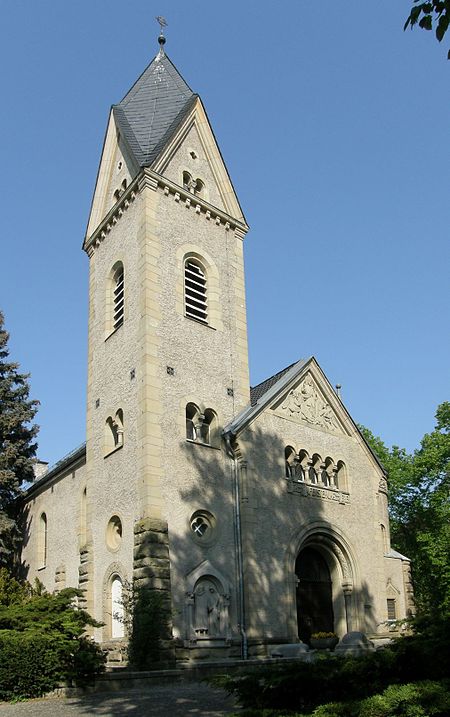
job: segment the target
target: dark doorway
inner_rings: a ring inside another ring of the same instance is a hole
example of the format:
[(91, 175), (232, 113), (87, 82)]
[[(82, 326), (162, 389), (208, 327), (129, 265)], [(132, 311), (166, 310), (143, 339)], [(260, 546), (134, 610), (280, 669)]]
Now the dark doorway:
[(332, 597), (332, 586), (330, 572), (326, 560), (317, 550), (307, 547), (299, 553), (295, 566), (295, 571), (298, 582), (297, 587), (297, 602), (298, 636), (304, 642), (308, 642), (312, 633), (321, 632), (332, 632), (334, 627)]

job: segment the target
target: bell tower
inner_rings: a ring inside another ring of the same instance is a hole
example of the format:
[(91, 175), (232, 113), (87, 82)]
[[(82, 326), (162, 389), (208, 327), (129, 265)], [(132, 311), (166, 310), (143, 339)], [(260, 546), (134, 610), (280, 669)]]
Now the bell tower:
[[(84, 245), (90, 264), (87, 436), (87, 481), (88, 503), (96, 508), (92, 518), (91, 554), (96, 558), (87, 560), (92, 587), (117, 576), (122, 580), (134, 578), (157, 589), (182, 593), (185, 569), (171, 540), (172, 534), (182, 541), (196, 504), (186, 500), (186, 484), (199, 493), (206, 477), (200, 466), (212, 456), (217, 470), (222, 470), (221, 430), (249, 401), (249, 387), (243, 253), (243, 240), (248, 228), (201, 99), (190, 88), (164, 51), (165, 38), (161, 31), (159, 52), (121, 101), (111, 108)], [(113, 518), (119, 538), (112, 549), (104, 533)], [(101, 619), (101, 595), (92, 595), (96, 616)], [(193, 455), (200, 445), (205, 453)], [(214, 505), (202, 506), (214, 513)]]

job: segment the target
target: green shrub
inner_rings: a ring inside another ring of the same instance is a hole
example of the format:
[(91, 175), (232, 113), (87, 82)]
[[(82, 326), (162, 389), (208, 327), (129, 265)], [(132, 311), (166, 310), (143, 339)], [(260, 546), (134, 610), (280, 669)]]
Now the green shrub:
[(77, 608), (75, 602), (83, 593), (70, 587), (56, 594), (48, 594), (39, 583), (34, 589), (27, 583), (22, 584), (11, 578), (2, 570), (0, 574), (0, 699), (12, 699), (20, 697), (35, 697), (53, 689), (63, 681), (80, 683), (104, 669), (105, 658), (99, 646), (84, 635), (86, 626), (100, 626), (86, 611)]
[(0, 699), (9, 700), (19, 697), (34, 697), (39, 696), (55, 688), (64, 677), (64, 668), (67, 658), (55, 644), (51, 636), (37, 635), (6, 630), (0, 632)]
[(229, 691), (235, 693), (243, 707), (273, 710), (295, 710), (309, 713), (323, 704), (347, 702), (347, 715), (351, 715), (349, 704), (374, 695), (380, 695), (391, 685), (404, 684), (426, 680), (438, 681), (447, 678), (450, 673), (449, 655), (450, 633), (450, 619), (446, 617), (416, 621), (416, 634), (398, 639), (392, 646), (357, 657), (350, 658), (334, 655), (325, 656), (312, 663), (292, 663), (255, 669), (238, 677), (223, 676), (214, 681)]
[(334, 702), (321, 705), (309, 713), (290, 712), (288, 715), (284, 712), (276, 710), (265, 710), (252, 709), (244, 710), (236, 714), (236, 717), (447, 717), (450, 713), (450, 681), (439, 682), (424, 681), (400, 685), (392, 685), (381, 693), (359, 701)]

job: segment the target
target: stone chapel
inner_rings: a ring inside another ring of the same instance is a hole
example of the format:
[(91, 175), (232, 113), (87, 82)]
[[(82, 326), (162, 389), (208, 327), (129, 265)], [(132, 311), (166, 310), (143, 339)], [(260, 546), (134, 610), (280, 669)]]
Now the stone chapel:
[(160, 51), (120, 102), (110, 112), (83, 249), (89, 258), (87, 428), (86, 443), (35, 480), (25, 496), (26, 527), (22, 557), (29, 581), (37, 577), (51, 591), (70, 586), (82, 588), (84, 605), (104, 626), (95, 630), (94, 638), (113, 647), (126, 641), (122, 617), (124, 588), (132, 580), (164, 595), (170, 616), (168, 643), (177, 660), (268, 655), (273, 644), (307, 641), (312, 633), (363, 631), (372, 639), (387, 634), (392, 620), (405, 617), (412, 606), (409, 561), (390, 547), (386, 474), (314, 357), (299, 360), (251, 389), (249, 385), (243, 251), (248, 226), (201, 99), (190, 88), (164, 51), (165, 37), (160, 34)]

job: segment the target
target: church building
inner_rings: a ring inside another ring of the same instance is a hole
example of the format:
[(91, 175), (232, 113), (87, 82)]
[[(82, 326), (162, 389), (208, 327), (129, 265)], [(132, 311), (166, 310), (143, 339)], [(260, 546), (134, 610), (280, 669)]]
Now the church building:
[(248, 226), (201, 99), (193, 92), (165, 53), (162, 33), (159, 52), (121, 101), (110, 112), (83, 249), (89, 258), (87, 428), (86, 443), (35, 480), (25, 496), (26, 529), (22, 557), (29, 581), (36, 577), (51, 591), (71, 586), (83, 589), (83, 606), (105, 626), (94, 630), (94, 638), (119, 652), (126, 640), (122, 617), (124, 589), (133, 581), (164, 596), (171, 624), (167, 642), (177, 660), (269, 655), (273, 644), (307, 641), (312, 633), (362, 631), (372, 639), (386, 634), (392, 621), (406, 616), (412, 607), (409, 561), (390, 547), (386, 474), (314, 357), (299, 360), (251, 389), (249, 383), (243, 249)]

